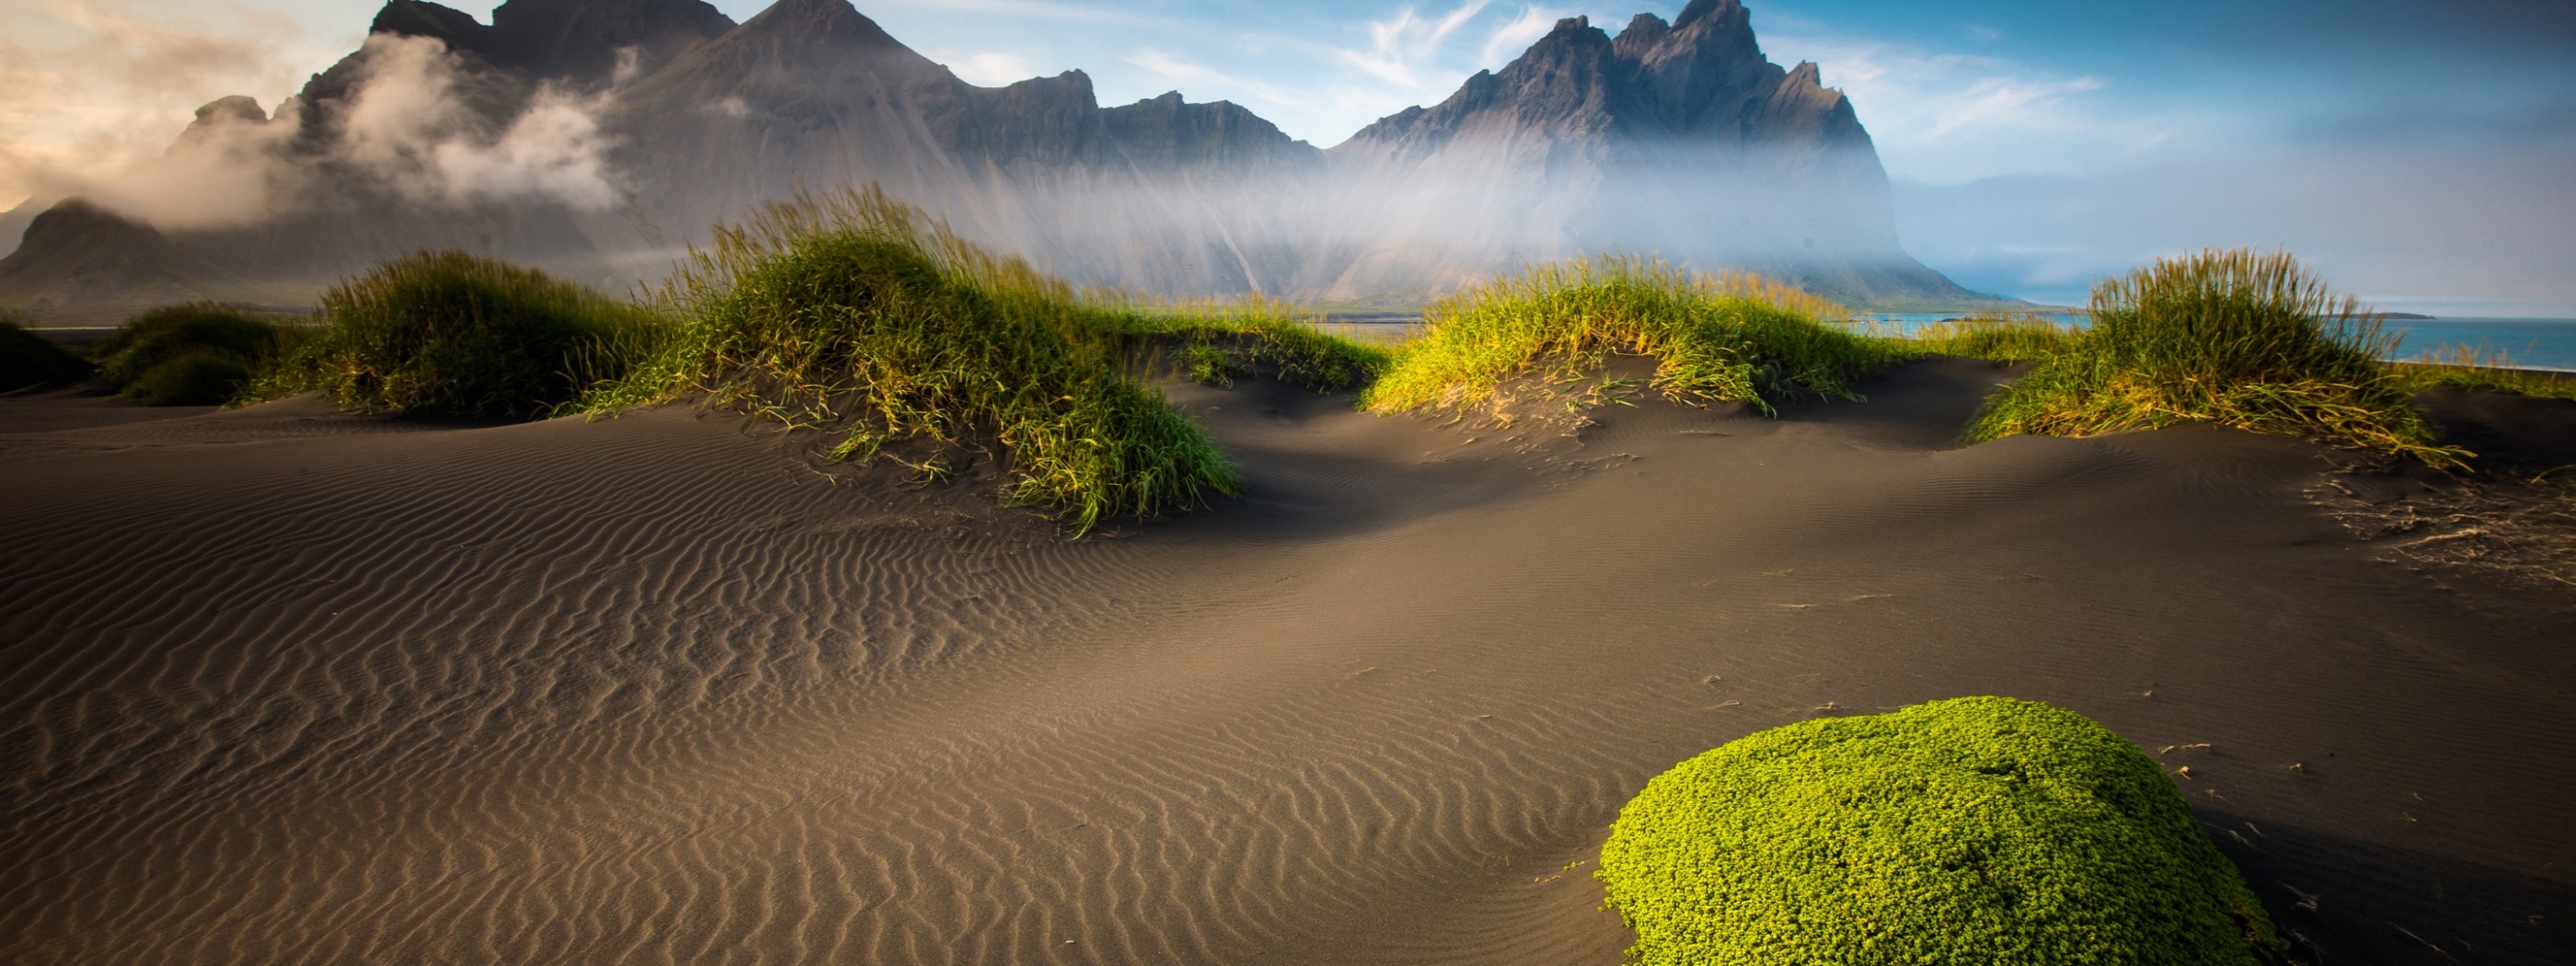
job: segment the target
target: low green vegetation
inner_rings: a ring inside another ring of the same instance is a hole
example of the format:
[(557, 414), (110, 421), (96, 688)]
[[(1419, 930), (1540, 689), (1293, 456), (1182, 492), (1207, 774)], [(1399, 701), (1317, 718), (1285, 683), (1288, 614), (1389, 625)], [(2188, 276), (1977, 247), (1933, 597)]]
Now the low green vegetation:
[(259, 370), (290, 351), (312, 333), (310, 327), (282, 324), (271, 317), (212, 302), (197, 302), (152, 309), (128, 320), (91, 351), (103, 378), (128, 398), (147, 406), (218, 405), (233, 401)]
[(1866, 966), (1931, 963), (2219, 966), (2277, 961), (2287, 951), (2236, 870), (2203, 833), (2169, 777), (2137, 747), (2079, 714), (2000, 696), (1934, 701), (1881, 715), (1817, 719), (1758, 732), (1693, 758), (1654, 779), (1624, 807), (1601, 854), (1598, 876), (1615, 908), (1639, 936), (1631, 960), (1646, 966)]
[(1086, 320), (1086, 329), (1117, 342), (1130, 355), (1138, 345), (1170, 350), (1181, 374), (1209, 385), (1230, 386), (1234, 379), (1265, 370), (1285, 382), (1317, 392), (1347, 392), (1370, 384), (1386, 369), (1392, 355), (1387, 349), (1332, 334), (1325, 322), (1284, 303), (1254, 296), (1231, 301), (1206, 301), (1174, 305), (1132, 303), (1102, 310)]
[(329, 289), (320, 300), (325, 327), (259, 378), (250, 392), (261, 399), (318, 390), (338, 404), (354, 410), (497, 418), (526, 418), (546, 415), (576, 402), (597, 383), (618, 378), (660, 349), (670, 327), (657, 313), (531, 269), (459, 251), (423, 252), (389, 261)]
[(2399, 361), (2390, 367), (2395, 379), (2412, 390), (2447, 387), (2498, 392), (2536, 397), (2576, 400), (2576, 375), (2518, 367), (2506, 352), (2465, 346), (2447, 346), (2412, 359)]
[(88, 374), (91, 366), (53, 340), (25, 327), (22, 319), (0, 309), (0, 392), (79, 378)]
[[(1992, 397), (1968, 434), (1979, 441), (2022, 433), (2079, 436), (2202, 421), (2256, 430), (2325, 434), (2441, 467), (2460, 467), (2464, 451), (2435, 444), (2431, 429), (2408, 400), (2413, 388), (2383, 363), (2395, 340), (2349, 296), (2337, 296), (2286, 253), (2213, 250), (2158, 262), (2127, 276), (2104, 281), (2092, 292), (2090, 330), (2063, 334), (2058, 348), (2048, 350), (2036, 339), (2013, 350), (2039, 349), (2032, 373)], [(1973, 330), (1952, 335), (1965, 341), (1993, 337), (1997, 346), (2023, 337)]]
[(1994, 315), (1957, 318), (1925, 326), (1900, 339), (1907, 348), (1917, 352), (2006, 363), (2037, 362), (2065, 351), (2071, 340), (2081, 334), (2082, 329), (2037, 316)]
[(1428, 307), (1424, 335), (1395, 349), (1383, 375), (1362, 394), (1365, 407), (1378, 412), (1471, 405), (1487, 399), (1507, 378), (1551, 366), (1578, 373), (1598, 366), (1608, 352), (1629, 353), (1658, 360), (1652, 386), (1679, 400), (1745, 402), (1770, 415), (1776, 402), (1799, 393), (1854, 399), (1852, 381), (1905, 354), (1887, 340), (1867, 338), (1819, 320), (1843, 317), (1842, 309), (1806, 293), (1745, 274), (1709, 275), (1628, 257), (1598, 256), (1531, 268), (1519, 275), (1454, 296)]
[[(664, 349), (622, 378), (601, 385), (586, 405), (597, 412), (696, 392), (786, 423), (836, 433), (830, 456), (853, 460), (873, 459), (897, 442), (918, 441), (949, 452), (977, 435), (996, 439), (1008, 453), (1008, 503), (1057, 511), (1080, 533), (1118, 515), (1149, 515), (1198, 503), (1209, 493), (1237, 493), (1240, 476), (1214, 443), (1152, 387), (1119, 365), (1120, 342), (1181, 326), (1094, 305), (1020, 260), (994, 257), (874, 190), (804, 196), (718, 233), (711, 249), (693, 252), (663, 293), (680, 322)], [(951, 476), (955, 469), (936, 453), (910, 460), (925, 482)]]

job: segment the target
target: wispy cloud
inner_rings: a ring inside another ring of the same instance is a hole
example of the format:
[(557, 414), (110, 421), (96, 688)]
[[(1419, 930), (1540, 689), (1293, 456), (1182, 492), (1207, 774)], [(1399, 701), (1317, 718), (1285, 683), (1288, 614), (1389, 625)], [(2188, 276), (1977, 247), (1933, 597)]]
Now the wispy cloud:
[(1550, 31), (1559, 18), (1568, 15), (1530, 4), (1516, 17), (1493, 28), (1479, 51), (1477, 61), (1479, 68), (1497, 68), (1509, 62)]
[(970, 83), (989, 87), (1002, 86), (1039, 76), (1040, 72), (1028, 57), (1018, 53), (1003, 51), (981, 51), (961, 52), (939, 49), (926, 52), (931, 58), (947, 65), (954, 74)]
[(1983, 55), (1955, 53), (1883, 41), (1790, 35), (1765, 40), (1782, 58), (1817, 61), (1827, 84), (1842, 89), (1851, 98), (1893, 176), (1953, 183), (2007, 173), (2073, 173), (2133, 158), (2170, 141), (2192, 123), (2187, 119), (2127, 107), (2106, 78), (2087, 74), (2063, 74)]
[(1394, 87), (1409, 90), (1421, 90), (1442, 85), (1454, 71), (1437, 71), (1438, 62), (1448, 39), (1487, 8), (1489, 0), (1467, 0), (1446, 13), (1435, 17), (1421, 17), (1413, 7), (1400, 8), (1393, 16), (1365, 24), (1371, 43), (1366, 50), (1345, 48), (1339, 52), (1344, 62)]
[(201, 104), (228, 93), (252, 94), (272, 105), (313, 68), (298, 22), (282, 13), (229, 3), (209, 9), (167, 10), (147, 4), (99, 3), (88, 0), (41, 0), (10, 12), (0, 39), (0, 129), (0, 208), (32, 194), (51, 191), (62, 173), (120, 169), (158, 155)]

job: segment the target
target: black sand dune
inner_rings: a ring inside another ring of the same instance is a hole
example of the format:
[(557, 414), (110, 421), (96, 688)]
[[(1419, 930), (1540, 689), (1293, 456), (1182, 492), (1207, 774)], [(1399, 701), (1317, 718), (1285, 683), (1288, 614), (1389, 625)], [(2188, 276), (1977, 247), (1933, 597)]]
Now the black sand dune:
[(1629, 937), (1600, 902), (1590, 863), (1620, 803), (1672, 762), (1750, 731), (1806, 717), (1993, 692), (2077, 709), (2158, 753), (2278, 919), (2335, 964), (2576, 961), (2576, 707), (2570, 595), (2433, 577), (2386, 560), (2302, 495), (2329, 466), (2311, 443), (2211, 429), (1955, 447), (1951, 440), (2000, 370), (1981, 363), (1916, 363), (1864, 386), (1872, 401), (1805, 408), (1775, 422), (1647, 402), (1604, 410), (1578, 440), (1366, 415), (1262, 381), (1180, 394), (1247, 468), (1245, 498), (1072, 543), (964, 485), (913, 495), (874, 471), (816, 470), (775, 430), (676, 406), (595, 422), (450, 427), (333, 415), (304, 402), (109, 424), (107, 404), (62, 393), (0, 397), (0, 961), (16, 963), (1616, 963)]

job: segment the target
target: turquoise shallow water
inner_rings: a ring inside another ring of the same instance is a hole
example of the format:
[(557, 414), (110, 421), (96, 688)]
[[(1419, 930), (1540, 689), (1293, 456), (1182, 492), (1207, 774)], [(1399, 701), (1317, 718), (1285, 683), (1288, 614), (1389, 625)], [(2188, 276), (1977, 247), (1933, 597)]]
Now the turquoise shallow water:
[[(2449, 346), (2465, 346), (2506, 353), (2514, 364), (2526, 367), (2576, 371), (2576, 319), (2449, 318), (2429, 319), (2397, 319), (2386, 322), (2387, 329), (2404, 333), (2393, 358), (2408, 359)], [(1863, 316), (1862, 320), (1892, 326), (1908, 332), (1943, 319), (1955, 317), (1955, 313), (1894, 313)], [(2081, 316), (2062, 313), (2049, 316), (2061, 322), (2081, 324)]]

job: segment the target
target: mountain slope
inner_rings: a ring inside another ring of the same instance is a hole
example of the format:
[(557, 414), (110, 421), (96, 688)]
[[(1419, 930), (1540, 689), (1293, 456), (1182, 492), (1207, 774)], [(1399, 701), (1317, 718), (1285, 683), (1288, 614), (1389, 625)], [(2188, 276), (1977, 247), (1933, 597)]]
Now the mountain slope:
[(1382, 118), (1331, 151), (1336, 163), (1358, 171), (1406, 215), (1324, 286), (1343, 293), (1404, 289), (1422, 261), (1436, 262), (1434, 277), (1474, 263), (1506, 265), (1589, 250), (1634, 249), (1705, 267), (1744, 267), (1784, 277), (1823, 294), (1857, 303), (1957, 304), (1985, 300), (1914, 261), (1898, 244), (1886, 176), (1848, 98), (1824, 86), (1814, 63), (1785, 70), (1764, 57), (1738, 0), (1694, 0), (1672, 23), (1641, 13), (1615, 38), (1580, 17), (1566, 19), (1501, 71), (1478, 73), (1443, 103)]
[(1907, 257), (1895, 237), (1886, 177), (1851, 103), (1808, 63), (1785, 69), (1765, 59), (1738, 0), (1695, 0), (1671, 22), (1641, 13), (1616, 36), (1569, 18), (1503, 69), (1474, 75), (1449, 99), (1379, 119), (1327, 153), (1293, 138), (1238, 104), (1186, 102), (1178, 93), (1106, 108), (1080, 70), (989, 89), (969, 83), (900, 42), (844, 0), (783, 0), (738, 25), (701, 0), (508, 0), (486, 23), (428, 0), (389, 0), (364, 47), (318, 75), (269, 119), (244, 97), (211, 103), (171, 154), (208, 168), (254, 158), (274, 199), (262, 218), (166, 227), (167, 241), (236, 276), (308, 290), (382, 259), (420, 248), (458, 247), (538, 265), (613, 289), (659, 277), (683, 246), (794, 192), (871, 182), (952, 222), (961, 233), (1082, 282), (1180, 296), (1254, 291), (1312, 301), (1414, 303), (1529, 262), (1603, 250), (1646, 252), (1698, 267), (1760, 269), (1852, 303), (1954, 306), (1984, 301)]

